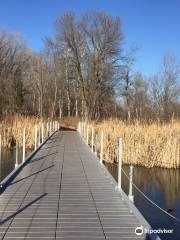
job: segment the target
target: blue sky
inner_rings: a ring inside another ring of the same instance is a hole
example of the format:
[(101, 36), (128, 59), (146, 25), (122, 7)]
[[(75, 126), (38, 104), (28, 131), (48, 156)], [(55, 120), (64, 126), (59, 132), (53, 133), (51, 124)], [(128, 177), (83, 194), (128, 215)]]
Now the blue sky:
[(135, 70), (140, 71), (147, 75), (156, 71), (160, 63), (163, 54), (170, 52), (180, 57), (180, 5), (180, 0), (108, 0), (30, 0), (0, 0), (0, 27), (11, 31), (20, 32), (25, 39), (27, 40), (30, 47), (35, 50), (39, 50), (43, 48), (43, 44), (42, 39), (46, 36), (53, 35), (54, 29), (54, 22), (57, 17), (67, 11), (73, 10), (78, 15), (87, 10), (104, 10), (112, 15), (121, 17), (122, 21), (122, 30), (125, 37), (124, 42), (124, 48), (136, 44), (140, 49), (137, 54), (136, 59)]

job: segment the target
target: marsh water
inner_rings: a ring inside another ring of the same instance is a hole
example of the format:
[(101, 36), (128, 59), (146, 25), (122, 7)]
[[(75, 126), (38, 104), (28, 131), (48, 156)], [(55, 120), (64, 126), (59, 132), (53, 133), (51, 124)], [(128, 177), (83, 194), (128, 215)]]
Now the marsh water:
[[(2, 181), (15, 167), (16, 156), (16, 152), (15, 148), (9, 149), (5, 148), (7, 149), (2, 149), (2, 151), (0, 161), (0, 181)], [(18, 153), (18, 163), (20, 164), (22, 161), (22, 148), (19, 148)], [(31, 149), (26, 149), (26, 155), (28, 155), (31, 151)]]
[[(160, 234), (161, 239), (166, 240), (180, 240), (180, 169), (149, 168), (141, 167), (134, 167), (133, 176), (133, 182), (139, 189), (133, 187), (134, 202), (136, 206), (140, 211), (153, 228), (151, 229), (169, 229), (173, 230), (173, 233)], [(109, 164), (105, 163), (106, 166), (116, 180), (117, 180), (117, 165), (113, 164)], [(122, 187), (124, 191), (128, 194), (129, 184), (127, 177), (122, 172)], [(143, 196), (144, 194), (157, 205), (161, 207), (165, 212), (160, 209)], [(129, 166), (125, 165), (127, 166), (123, 166), (123, 169), (128, 176), (129, 172)], [(170, 213), (172, 215), (178, 219), (178, 220), (169, 216), (166, 212)]]
[[(136, 186), (150, 199), (156, 204), (180, 220), (180, 169), (173, 170), (173, 169), (154, 168), (134, 167), (133, 181)], [(151, 225), (153, 229), (172, 229), (174, 233), (170, 234), (163, 234), (159, 237), (164, 240), (180, 240), (180, 224), (177, 220), (172, 218), (153, 204), (140, 193), (137, 189), (133, 187), (134, 202), (137, 207)], [(3, 149), (0, 164), (0, 181), (4, 179), (14, 168), (15, 164), (15, 149), (9, 150)], [(117, 180), (117, 165), (113, 164), (106, 164), (105, 165), (116, 180)], [(128, 194), (128, 188), (129, 182), (126, 176), (122, 172), (122, 187), (124, 191)], [(128, 176), (129, 166), (126, 165), (122, 167)], [(22, 149), (19, 149), (19, 164), (22, 160)], [(30, 153), (31, 149), (26, 150), (26, 154)]]

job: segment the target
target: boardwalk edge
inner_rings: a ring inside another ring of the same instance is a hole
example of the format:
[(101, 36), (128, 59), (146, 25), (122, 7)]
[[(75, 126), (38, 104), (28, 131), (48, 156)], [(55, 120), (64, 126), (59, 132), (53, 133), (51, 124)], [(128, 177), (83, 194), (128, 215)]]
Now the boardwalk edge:
[(25, 161), (19, 164), (18, 167), (17, 167), (4, 178), (6, 179), (3, 179), (0, 183), (0, 194), (2, 194), (5, 190), (8, 185), (18, 174), (24, 167), (32, 158), (42, 147), (57, 131), (58, 131), (60, 130), (56, 130), (56, 131), (52, 133), (49, 137), (47, 137), (45, 141), (38, 146), (37, 149), (33, 150), (26, 158)]

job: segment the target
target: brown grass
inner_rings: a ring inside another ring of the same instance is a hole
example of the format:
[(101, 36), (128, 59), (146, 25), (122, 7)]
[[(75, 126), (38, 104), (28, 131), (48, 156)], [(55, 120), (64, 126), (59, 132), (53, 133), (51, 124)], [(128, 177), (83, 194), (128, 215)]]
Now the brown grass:
[[(140, 165), (142, 166), (151, 167), (156, 166), (170, 168), (175, 168), (180, 167), (180, 121), (163, 124), (158, 123), (144, 124), (137, 122), (133, 124), (128, 124), (119, 120), (109, 120), (101, 123), (91, 123), (95, 129), (95, 143), (97, 152), (100, 152), (100, 136), (102, 129), (104, 133), (104, 160), (108, 162), (117, 162), (118, 142), (118, 138), (121, 137), (123, 141), (123, 163), (128, 164)], [(23, 128), (26, 128), (27, 139), (26, 144), (27, 148), (32, 148), (34, 145), (35, 125), (40, 126), (44, 120), (34, 117), (17, 116), (11, 116), (1, 120), (0, 125), (0, 133), (2, 137), (4, 147), (8, 147), (9, 143), (12, 138), (18, 141), (19, 145), (22, 146)], [(78, 118), (63, 118), (60, 122), (62, 127), (73, 129), (77, 128)], [(89, 143), (91, 143), (91, 133), (89, 130)]]
[(10, 145), (13, 145), (13, 141), (17, 141), (20, 147), (22, 146), (23, 140), (23, 128), (26, 128), (26, 147), (31, 148), (33, 148), (34, 144), (35, 129), (35, 125), (39, 126), (40, 127), (43, 121), (43, 120), (40, 119), (35, 117), (29, 117), (17, 115), (13, 116), (9, 116), (4, 119), (1, 120), (0, 125), (0, 133), (2, 136), (2, 143), (3, 147), (10, 147)]
[(123, 141), (123, 163), (127, 164), (142, 165), (140, 166), (152, 167), (157, 166), (171, 168), (175, 168), (180, 167), (180, 121), (178, 121), (168, 124), (151, 123), (150, 125), (137, 122), (134, 124), (128, 124), (124, 122), (117, 120), (109, 120), (98, 124), (94, 124), (96, 133), (98, 137), (98, 150), (100, 147), (100, 133), (102, 129), (104, 133), (104, 157), (105, 161), (110, 162), (117, 162), (117, 153), (118, 151), (117, 146), (118, 138), (121, 137)]

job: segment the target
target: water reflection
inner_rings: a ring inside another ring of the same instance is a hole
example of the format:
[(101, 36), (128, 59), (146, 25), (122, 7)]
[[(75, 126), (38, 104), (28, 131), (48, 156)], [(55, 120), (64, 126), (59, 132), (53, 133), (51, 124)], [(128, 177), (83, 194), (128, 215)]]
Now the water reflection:
[[(179, 219), (180, 219), (180, 169), (172, 169), (154, 168), (134, 167), (134, 182), (142, 192), (162, 208)], [(166, 234), (161, 234), (160, 237), (166, 240), (180, 240), (180, 225), (177, 221), (170, 217), (152, 204), (146, 199), (142, 195), (137, 189), (133, 188), (135, 204), (145, 217), (154, 229), (158, 228), (162, 228), (173, 229), (174, 233), (170, 235)], [(114, 164), (105, 164), (114, 177), (117, 181), (117, 166)], [(128, 194), (128, 180), (123, 173), (122, 176), (122, 187), (124, 191)], [(126, 164), (123, 168), (128, 175), (129, 168)]]
[[(0, 163), (0, 181), (1, 181), (13, 170), (15, 166), (16, 152), (15, 148), (10, 148), (12, 149), (3, 148), (2, 151)], [(19, 148), (18, 164), (19, 163), (21, 163), (22, 159), (22, 148)], [(31, 151), (31, 149), (26, 149), (26, 155), (28, 155)]]

